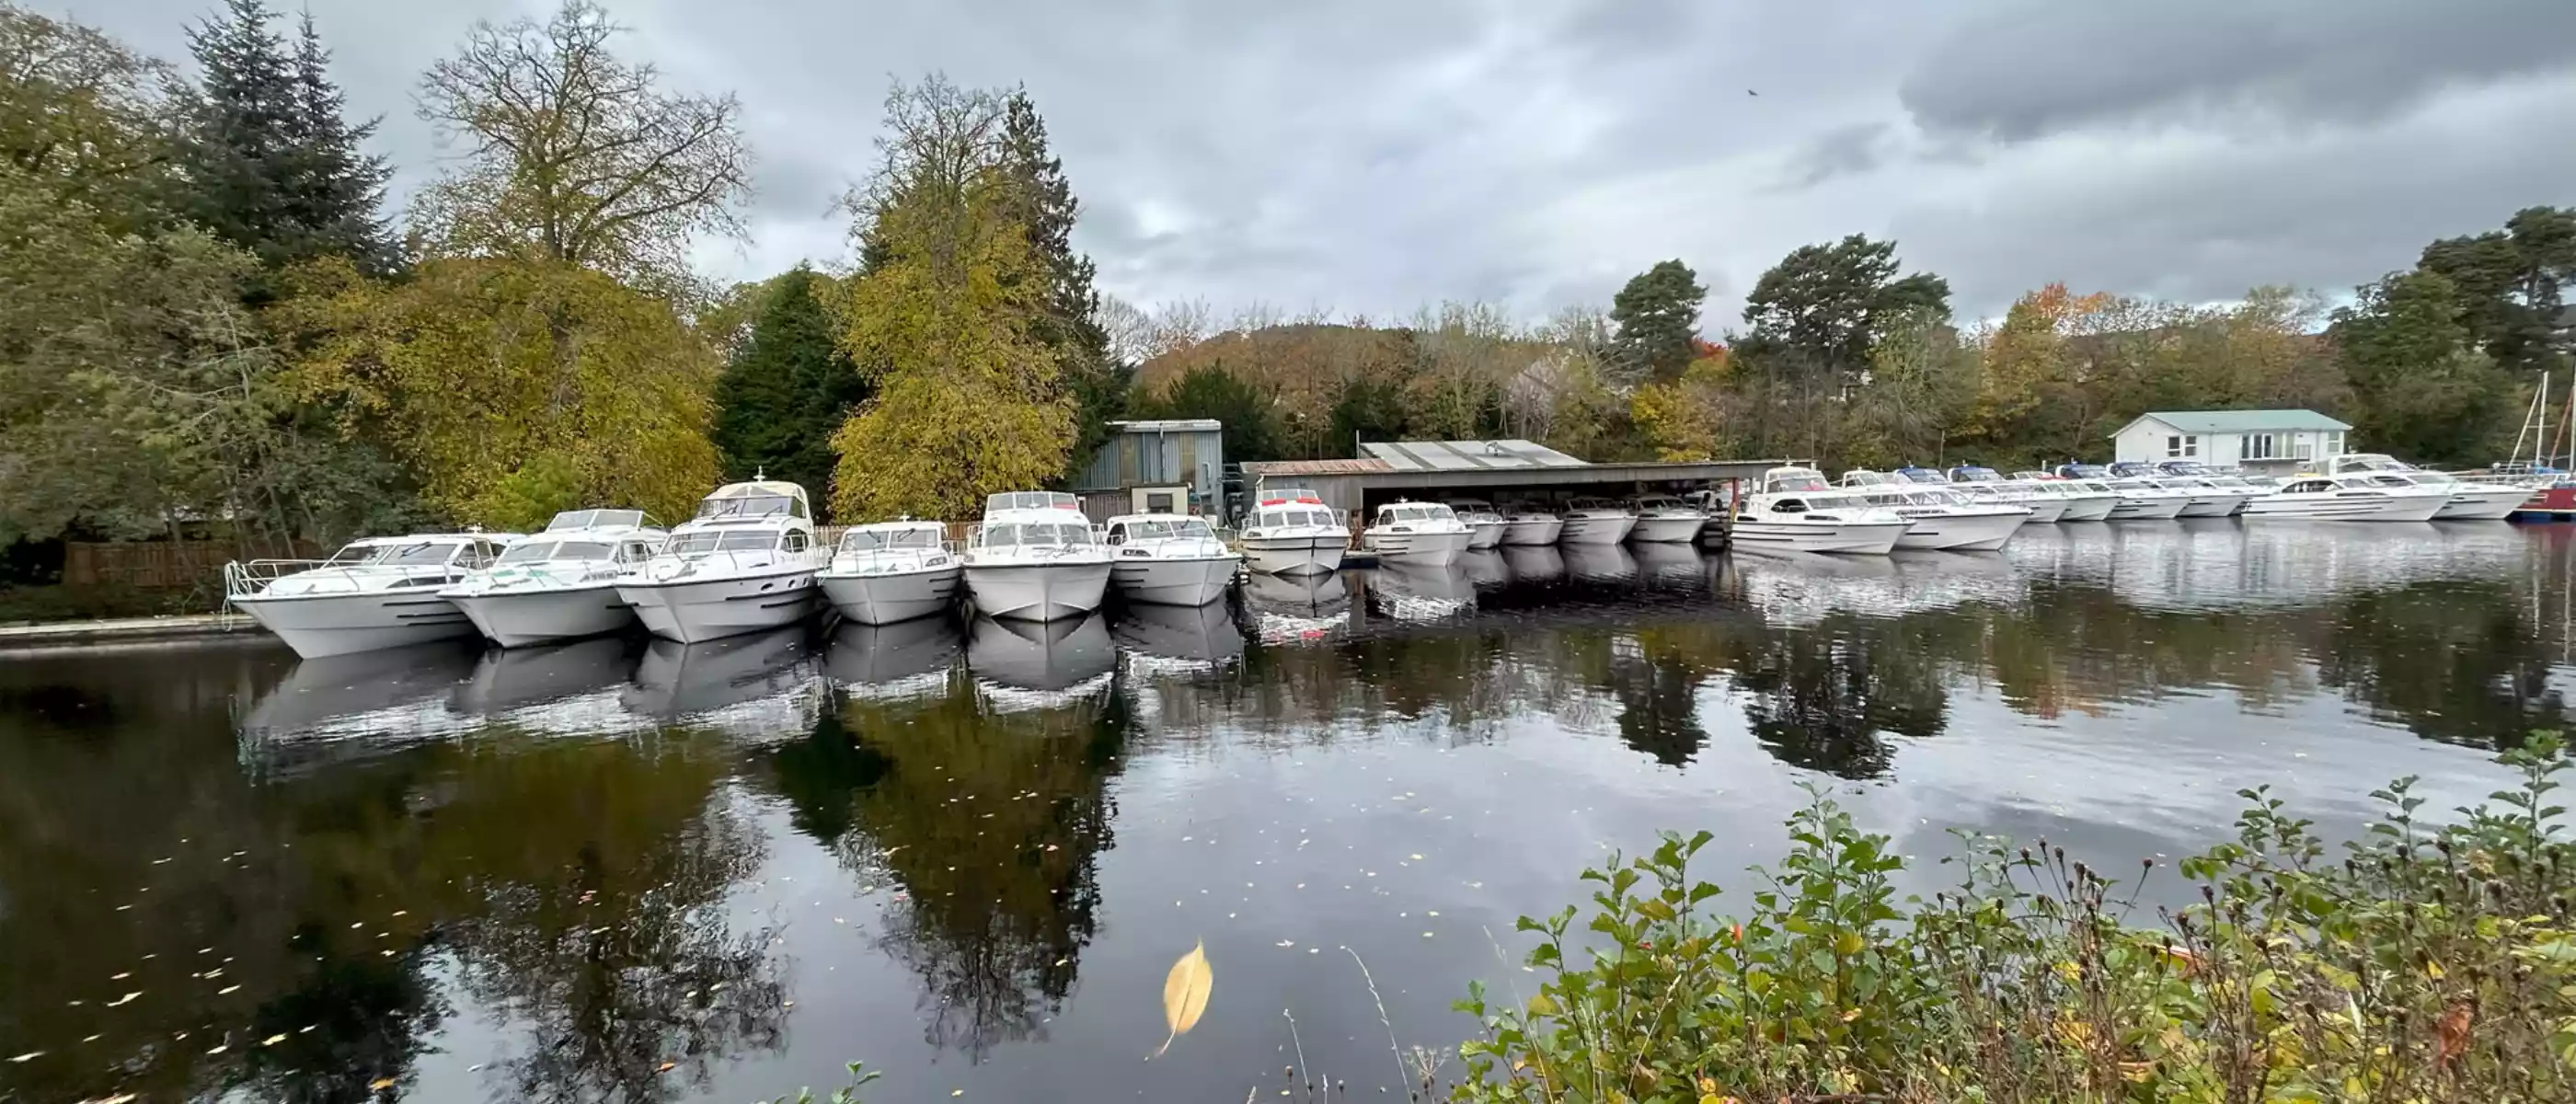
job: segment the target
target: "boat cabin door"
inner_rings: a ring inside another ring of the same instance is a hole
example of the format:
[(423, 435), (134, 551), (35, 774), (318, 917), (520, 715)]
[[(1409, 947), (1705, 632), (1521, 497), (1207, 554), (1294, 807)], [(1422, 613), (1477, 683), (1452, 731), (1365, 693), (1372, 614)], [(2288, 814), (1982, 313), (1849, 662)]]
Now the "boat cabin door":
[(1186, 514), (1190, 501), (1190, 488), (1186, 485), (1163, 485), (1159, 486), (1139, 486), (1131, 489), (1131, 513)]

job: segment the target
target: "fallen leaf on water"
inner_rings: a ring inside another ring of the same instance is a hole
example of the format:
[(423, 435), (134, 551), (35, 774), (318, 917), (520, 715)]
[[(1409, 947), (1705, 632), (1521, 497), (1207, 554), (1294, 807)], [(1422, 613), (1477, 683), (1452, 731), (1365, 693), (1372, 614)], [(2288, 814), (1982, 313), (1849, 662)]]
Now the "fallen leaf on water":
[(261, 1045), (266, 1046), (273, 1046), (286, 1040), (289, 1036), (284, 1033), (280, 1033), (271, 1036), (263, 1040)]
[(676, 1062), (663, 1062), (657, 1068), (657, 1073), (666, 1073), (676, 1068)]
[(110, 1002), (105, 1006), (111, 1008), (124, 1005), (140, 997), (143, 993), (140, 990), (126, 994), (115, 1001)]
[(45, 1052), (40, 1051), (33, 1051), (11, 1057), (10, 1062), (22, 1064), (42, 1056)]
[(396, 1084), (396, 1080), (392, 1078), (381, 1078), (370, 1082), (368, 1086), (371, 1091), (377, 1091), (392, 1087)]
[(1154, 1056), (1163, 1055), (1178, 1035), (1190, 1031), (1204, 1012), (1212, 987), (1212, 969), (1205, 955), (1203, 942), (1194, 947), (1193, 951), (1177, 960), (1167, 976), (1163, 999), (1170, 1034)]
[(207, 1056), (216, 1056), (225, 1053), (228, 1049), (228, 1044), (223, 1044), (215, 1047), (206, 1052)]
[(243, 986), (236, 984), (219, 990), (217, 995), (228, 995), (241, 989)]

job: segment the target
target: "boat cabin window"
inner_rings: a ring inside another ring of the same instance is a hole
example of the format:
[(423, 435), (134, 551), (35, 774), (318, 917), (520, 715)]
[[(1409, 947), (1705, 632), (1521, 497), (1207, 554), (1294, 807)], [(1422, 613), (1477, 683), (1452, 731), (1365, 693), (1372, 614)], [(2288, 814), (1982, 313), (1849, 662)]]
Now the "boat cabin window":
[(1380, 507), (1379, 518), (1381, 523), (1410, 523), (1454, 519), (1454, 513), (1446, 505), (1419, 503), (1407, 503)]
[(1110, 528), (1109, 544), (1121, 544), (1131, 540), (1196, 539), (1211, 539), (1213, 534), (1205, 522), (1197, 517), (1176, 517), (1121, 523)]
[(661, 551), (666, 555), (691, 555), (715, 551), (722, 533), (702, 531), (675, 535), (668, 540)]
[(1954, 481), (1965, 482), (1981, 482), (1997, 480), (2001, 477), (1995, 469), (1977, 466), (1964, 466), (1954, 469)]
[(2325, 493), (2334, 489), (2334, 484), (2320, 478), (2294, 482), (2284, 488), (2282, 493), (2303, 494)]
[(779, 542), (780, 550), (787, 552), (801, 552), (806, 550), (810, 543), (808, 534), (800, 530), (790, 530), (782, 535)]
[(1065, 523), (1012, 523), (987, 526), (979, 532), (979, 547), (1002, 548), (1022, 546), (1087, 546), (1095, 543), (1091, 531), (1084, 525)]
[(718, 534), (717, 550), (729, 552), (764, 551), (770, 550), (778, 544), (779, 538), (765, 532), (753, 531), (738, 531)]
[(617, 559), (620, 563), (639, 563), (650, 559), (655, 550), (651, 541), (633, 540), (621, 544)]
[(566, 511), (556, 514), (546, 527), (549, 532), (615, 527), (641, 527), (644, 521), (644, 512), (639, 510), (597, 509), (593, 510)]
[(355, 544), (343, 548), (327, 562), (333, 566), (369, 565), (374, 566), (433, 566), (446, 564), (457, 555), (462, 546), (452, 541), (422, 541), (389, 543)]
[(1062, 509), (1072, 510), (1079, 509), (1079, 503), (1074, 495), (1060, 492), (1008, 492), (987, 496), (986, 513), (1009, 510)]
[(589, 561), (603, 561), (612, 559), (615, 548), (607, 541), (568, 541), (530, 540), (514, 545), (503, 552), (494, 563), (501, 565), (521, 564), (554, 560)]
[(1949, 482), (1938, 473), (1928, 469), (1909, 468), (1898, 471), (1898, 476), (1906, 480), (1920, 484), (1945, 484)]
[(1791, 514), (1807, 513), (1809, 509), (1807, 502), (1801, 499), (1790, 498), (1779, 500), (1773, 503), (1771, 513)]
[(2405, 471), (2404, 465), (2399, 464), (2389, 457), (2381, 454), (2348, 454), (2341, 459), (2339, 466), (2342, 470), (2353, 471)]
[(805, 503), (791, 496), (780, 494), (746, 494), (734, 497), (709, 498), (701, 502), (695, 517), (699, 519), (744, 519), (783, 516), (802, 518), (807, 516)]
[(897, 549), (935, 550), (941, 546), (943, 532), (925, 527), (890, 530), (853, 529), (843, 535), (839, 549), (844, 552), (870, 552)]

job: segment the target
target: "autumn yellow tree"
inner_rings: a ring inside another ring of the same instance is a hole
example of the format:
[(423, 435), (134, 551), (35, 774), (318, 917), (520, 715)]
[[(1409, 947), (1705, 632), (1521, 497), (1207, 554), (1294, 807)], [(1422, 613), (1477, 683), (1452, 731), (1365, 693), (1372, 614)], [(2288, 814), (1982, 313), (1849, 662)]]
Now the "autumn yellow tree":
[(306, 273), (306, 291), (285, 308), (314, 343), (297, 374), (305, 393), (375, 422), (414, 467), (431, 504), (462, 520), (505, 529), (541, 524), (552, 511), (587, 505), (642, 508), (665, 520), (684, 518), (717, 476), (716, 456), (705, 434), (716, 357), (664, 301), (585, 268), (520, 258), (454, 258), (425, 262), (408, 284), (390, 285), (359, 279), (343, 263)]
[(1023, 226), (1013, 218), (1016, 182), (1003, 170), (995, 144), (1006, 102), (993, 93), (963, 90), (934, 79), (914, 88), (898, 87), (888, 102), (892, 136), (880, 143), (886, 159), (874, 181), (852, 200), (862, 220), (863, 271), (850, 285), (843, 342), (852, 359), (876, 383), (876, 395), (835, 433), (835, 516), (853, 520), (904, 515), (947, 518), (973, 516), (987, 494), (1038, 487), (1062, 474), (1076, 434), (1075, 408), (1066, 395), (1056, 354), (1033, 333), (1046, 289)]
[(1647, 383), (1636, 388), (1631, 401), (1631, 416), (1639, 432), (1652, 444), (1660, 461), (1687, 462), (1714, 459), (1720, 450), (1729, 363), (1726, 349), (1708, 346), (1671, 382)]

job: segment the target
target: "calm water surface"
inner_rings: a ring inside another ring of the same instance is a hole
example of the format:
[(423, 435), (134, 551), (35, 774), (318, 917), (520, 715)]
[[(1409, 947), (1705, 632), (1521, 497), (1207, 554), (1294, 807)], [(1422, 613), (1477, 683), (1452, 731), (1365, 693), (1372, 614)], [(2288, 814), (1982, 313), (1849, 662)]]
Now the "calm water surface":
[[(1308, 1069), (1374, 1099), (1399, 1073), (1360, 963), (1373, 975), (1398, 1043), (1449, 1047), (1473, 1026), (1447, 1008), (1472, 978), (1527, 989), (1511, 921), (1577, 899), (1580, 868), (1667, 828), (1710, 828), (1721, 882), (1780, 851), (1777, 821), (1822, 783), (1918, 857), (1952, 853), (1952, 827), (2057, 839), (2107, 865), (2211, 843), (2257, 783), (2342, 833), (2369, 817), (2367, 790), (2411, 772), (2443, 808), (2492, 789), (2496, 742), (2561, 719), (2571, 667), (2570, 529), (2211, 523), (2041, 527), (2000, 555), (1808, 560), (1656, 549), (1484, 553), (1451, 571), (1356, 572), (1310, 584), (1257, 578), (1230, 608), (1129, 611), (1048, 629), (948, 623), (763, 636), (689, 648), (609, 640), (510, 654), (457, 646), (306, 662), (265, 641), (0, 657), (0, 1100), (748, 1100), (837, 1081), (847, 1060), (885, 1071), (870, 1100), (1274, 1099), (1301, 1042)], [(1170, 962), (1203, 941), (1216, 978), (1208, 1016), (1161, 1059), (1160, 986)]]

